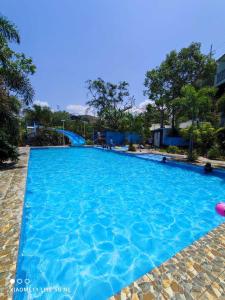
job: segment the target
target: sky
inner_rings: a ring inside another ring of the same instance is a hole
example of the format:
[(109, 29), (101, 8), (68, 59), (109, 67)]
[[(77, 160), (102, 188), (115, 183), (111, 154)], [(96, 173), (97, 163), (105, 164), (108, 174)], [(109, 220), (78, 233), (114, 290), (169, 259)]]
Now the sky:
[(21, 36), (21, 45), (12, 47), (18, 51), (22, 52), (31, 57), (37, 67), (37, 72), (31, 79), (35, 92), (35, 102), (44, 105), (48, 105), (53, 109), (64, 109), (72, 113), (79, 114), (85, 113), (87, 96), (86, 80), (100, 77), (107, 81), (115, 83), (125, 80), (130, 84), (130, 94), (135, 96), (137, 109), (144, 107), (147, 99), (143, 95), (143, 84), (146, 71), (158, 66), (168, 53), (172, 50), (178, 50), (194, 41), (202, 43), (202, 52), (208, 53), (212, 44), (216, 59), (225, 51), (225, 39), (224, 35), (225, 21), (225, 0), (219, 0), (37, 0), (0, 0), (0, 12), (17, 25)]

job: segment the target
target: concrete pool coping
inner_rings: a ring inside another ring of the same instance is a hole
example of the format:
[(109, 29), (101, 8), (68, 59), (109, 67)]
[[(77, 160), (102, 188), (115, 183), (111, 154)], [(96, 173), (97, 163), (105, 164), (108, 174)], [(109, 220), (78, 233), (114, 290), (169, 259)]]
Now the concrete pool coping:
[[(123, 289), (116, 295), (111, 297), (111, 300), (135, 300), (142, 299), (146, 300), (153, 299), (225, 299), (225, 241), (224, 237), (225, 231), (225, 222), (203, 237), (189, 246), (161, 265), (134, 282), (129, 286)], [(20, 148), (20, 159), (17, 165), (0, 171), (0, 199), (1, 207), (0, 230), (1, 234), (0, 257), (0, 299), (12, 299), (13, 284), (15, 279), (17, 259), (19, 245), (20, 231), (27, 173), (29, 154), (29, 147)]]

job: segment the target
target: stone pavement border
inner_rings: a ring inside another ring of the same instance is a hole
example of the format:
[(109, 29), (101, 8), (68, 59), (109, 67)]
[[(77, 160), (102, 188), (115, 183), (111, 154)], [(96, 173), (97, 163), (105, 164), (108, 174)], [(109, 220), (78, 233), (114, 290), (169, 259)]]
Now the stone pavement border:
[(17, 260), (19, 244), (20, 232), (22, 217), (23, 206), (28, 164), (29, 153), (30, 149), (26, 147), (19, 148), (20, 158), (17, 164), (13, 165), (9, 164), (7, 168), (3, 169), (0, 169), (0, 300), (12, 299), (12, 294), (15, 278)]

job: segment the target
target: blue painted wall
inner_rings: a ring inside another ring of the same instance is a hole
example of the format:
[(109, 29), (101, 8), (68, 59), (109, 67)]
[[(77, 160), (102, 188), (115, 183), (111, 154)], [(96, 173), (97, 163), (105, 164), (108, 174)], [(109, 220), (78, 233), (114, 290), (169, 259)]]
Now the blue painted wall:
[[(170, 136), (171, 130), (171, 128), (165, 128), (161, 129), (158, 129), (153, 131), (154, 143), (154, 144), (156, 147), (165, 146), (179, 146), (183, 147), (188, 146), (189, 142), (183, 138), (179, 136)], [(157, 142), (156, 144), (157, 136), (160, 132), (160, 141), (159, 146)]]
[(166, 146), (186, 146), (188, 145), (188, 141), (184, 140), (182, 137), (172, 137), (166, 136), (163, 140), (163, 144)]
[[(110, 140), (112, 139), (114, 145), (123, 145), (128, 142), (128, 143), (133, 142), (131, 143), (137, 144), (141, 143), (141, 139), (142, 140), (140, 135), (134, 132), (121, 132), (109, 131), (105, 131), (103, 135), (105, 139), (106, 144), (110, 144)], [(95, 140), (97, 137), (97, 135), (95, 135)]]

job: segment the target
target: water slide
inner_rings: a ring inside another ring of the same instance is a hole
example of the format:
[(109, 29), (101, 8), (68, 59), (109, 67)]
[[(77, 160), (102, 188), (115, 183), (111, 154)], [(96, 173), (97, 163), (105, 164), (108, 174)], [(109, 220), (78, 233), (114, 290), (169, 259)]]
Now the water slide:
[(57, 132), (61, 134), (64, 134), (70, 141), (72, 146), (80, 146), (85, 144), (86, 143), (85, 139), (81, 136), (71, 131), (64, 130), (58, 129), (56, 129), (56, 133)]

